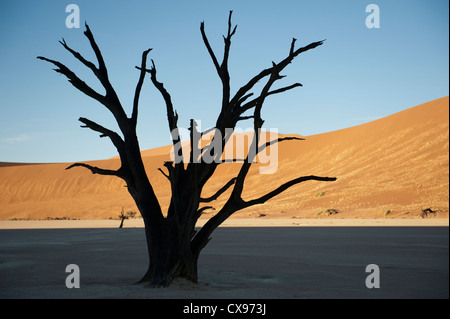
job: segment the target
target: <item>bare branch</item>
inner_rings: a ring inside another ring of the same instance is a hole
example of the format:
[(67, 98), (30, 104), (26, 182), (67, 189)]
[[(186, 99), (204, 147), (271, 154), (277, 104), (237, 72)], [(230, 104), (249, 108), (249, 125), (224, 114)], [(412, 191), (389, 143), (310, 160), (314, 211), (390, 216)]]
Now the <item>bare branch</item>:
[(227, 38), (229, 38), (229, 39), (234, 35), (236, 31), (237, 26), (237, 24), (234, 28), (232, 32), (230, 32), (231, 30), (232, 25), (231, 20), (233, 11), (231, 9), (229, 13), (228, 25), (228, 29)]
[[(109, 81), (107, 69), (103, 58), (99, 48), (87, 23), (84, 34), (88, 39), (98, 61), (98, 67), (68, 46), (64, 39), (60, 42), (67, 51), (86, 66), (91, 69), (101, 83), (107, 94), (102, 95), (95, 91), (84, 82), (73, 72), (63, 64), (54, 60), (39, 56), (38, 59), (52, 63), (57, 67), (55, 71), (64, 75), (68, 78), (70, 83), (83, 93), (96, 100), (110, 110), (116, 120), (123, 135), (123, 139), (116, 133), (92, 121), (85, 118), (78, 119), (84, 124), (82, 127), (87, 127), (97, 132), (101, 133), (100, 137), (109, 137), (118, 150), (122, 164), (118, 170), (109, 170), (100, 168), (83, 163), (77, 163), (70, 165), (67, 169), (75, 167), (83, 167), (88, 169), (94, 174), (118, 176), (125, 180), (127, 184), (128, 190), (138, 206), (144, 218), (148, 219), (153, 223), (159, 223), (164, 217), (152, 186), (146, 174), (140, 151), (139, 144), (136, 134), (136, 125), (133, 126), (132, 120), (137, 118), (137, 105), (145, 71), (145, 63), (147, 54), (150, 50), (144, 51), (143, 56), (143, 66), (136, 90), (135, 99), (133, 105), (133, 112), (132, 119), (129, 119), (126, 114), (114, 89)], [(143, 194), (145, 194), (145, 200), (142, 200)]]
[[(284, 141), (293, 140), (297, 140), (302, 141), (300, 140), (305, 140), (304, 138), (294, 137), (280, 137), (282, 138), (277, 138), (259, 146), (257, 150), (256, 151), (255, 155), (259, 154), (262, 151), (267, 147), (280, 142)], [(214, 162), (218, 164), (229, 163), (244, 163), (248, 161), (250, 161), (251, 160), (247, 157), (248, 158), (226, 158), (222, 160), (218, 161)], [(251, 118), (253, 117), (252, 115)]]
[(98, 70), (100, 71), (107, 81), (108, 77), (107, 70), (103, 57), (99, 48), (89, 27), (87, 23), (85, 23), (86, 30), (84, 32), (85, 36), (89, 39), (91, 46), (96, 56), (99, 66)]
[(106, 92), (105, 96), (98, 93), (91, 88), (84, 82), (77, 77), (72, 71), (60, 62), (42, 57), (37, 58), (52, 63), (58, 67), (55, 71), (59, 73), (64, 74), (75, 87), (87, 95), (95, 99), (108, 108), (113, 114), (122, 130), (127, 118), (119, 99), (108, 78), (107, 70), (101, 53), (90, 30), (88, 25), (86, 23), (86, 30), (84, 33), (88, 39), (95, 54), (99, 64), (98, 68), (91, 62), (87, 60), (79, 53), (70, 48), (63, 38), (60, 42), (66, 50), (67, 50), (76, 58), (86, 66), (92, 70), (92, 71), (100, 81)]
[(210, 202), (217, 199), (222, 194), (231, 186), (235, 183), (236, 179), (236, 177), (234, 177), (226, 184), (221, 188), (213, 195), (207, 198), (200, 198), (200, 202)]
[(238, 121), (246, 120), (254, 118), (254, 116), (241, 116), (237, 118), (237, 122)]
[(264, 144), (258, 147), (258, 149), (256, 153), (257, 154), (259, 153), (267, 147), (273, 144), (278, 143), (283, 141), (292, 140), (305, 140), (304, 138), (292, 137), (281, 137), (283, 138), (278, 138), (271, 141), (267, 142)]
[(294, 185), (307, 181), (311, 180), (320, 181), (334, 181), (338, 179), (335, 177), (322, 177), (316, 176), (310, 175), (312, 176), (303, 176), (285, 183), (280, 186), (279, 187), (263, 196), (259, 197), (259, 198), (244, 202), (243, 207), (244, 208), (259, 204), (265, 203), (268, 200), (278, 195)]
[(241, 98), (239, 100), (237, 105), (239, 106), (242, 105), (243, 101), (244, 102), (250, 97), (254, 95), (254, 93), (251, 93), (247, 94)]
[(83, 163), (74, 163), (66, 168), (66, 170), (68, 170), (74, 167), (82, 167), (86, 168), (90, 170), (92, 174), (106, 175), (115, 176), (122, 178), (124, 178), (123, 174), (121, 174), (120, 170), (113, 170), (103, 169), (93, 166)]
[(108, 74), (107, 70), (102, 54), (87, 23), (85, 23), (86, 29), (84, 33), (88, 39), (93, 50), (96, 56), (99, 66), (97, 70), (96, 75), (99, 80), (106, 91), (105, 97), (107, 101), (107, 105), (108, 109), (112, 112), (116, 120), (121, 128), (122, 129), (127, 117), (118, 97), (108, 78)]
[(267, 96), (280, 93), (284, 92), (288, 90), (290, 90), (297, 87), (301, 87), (304, 86), (300, 83), (295, 83), (289, 86), (284, 87), (268, 92)]
[(205, 45), (212, 60), (218, 74), (220, 75), (220, 67), (216, 57), (210, 45), (204, 29), (204, 22), (201, 22), (200, 28), (202, 36), (203, 41)]
[[(255, 76), (242, 87), (241, 87), (232, 99), (230, 103), (231, 104), (235, 105), (247, 92), (253, 88), (255, 84), (265, 77), (271, 75), (274, 67), (273, 65), (272, 68), (265, 69)], [(315, 42), (291, 52), (288, 57), (276, 65), (280, 73), (296, 56), (302, 53), (315, 48), (318, 46), (322, 45), (325, 40), (321, 41)], [(293, 46), (291, 43), (291, 49)]]
[(86, 124), (80, 127), (85, 127), (101, 133), (100, 137), (109, 137), (112, 142), (116, 148), (120, 156), (122, 162), (124, 165), (126, 156), (125, 143), (119, 134), (100, 125), (88, 119), (81, 117), (80, 116), (79, 121)]
[(294, 54), (294, 50), (295, 46), (296, 38), (293, 38), (291, 43), (290, 54), (288, 55), (292, 55)]
[(224, 49), (224, 54), (223, 61), (221, 65), (221, 73), (224, 77), (226, 72), (227, 73), (228, 66), (229, 50), (230, 52), (231, 40), (232, 36), (236, 33), (237, 24), (234, 28), (232, 32), (231, 30), (232, 26), (231, 20), (233, 11), (230, 11), (229, 13), (228, 26), (227, 37), (224, 37), (225, 46)]
[(222, 132), (226, 126), (231, 124), (230, 119), (227, 114), (233, 106), (229, 103), (230, 97), (230, 78), (228, 70), (228, 62), (229, 54), (231, 43), (231, 37), (235, 34), (237, 26), (232, 29), (232, 25), (231, 21), (232, 15), (232, 11), (229, 12), (228, 24), (227, 37), (224, 36), (224, 52), (223, 59), (221, 65), (219, 65), (218, 61), (210, 45), (204, 30), (204, 22), (202, 22), (200, 28), (203, 40), (206, 47), (210, 55), (222, 83), (222, 105), (221, 112), (217, 121), (216, 126)]
[(146, 72), (146, 62), (148, 53), (153, 49), (149, 49), (145, 51), (144, 51), (142, 55), (142, 59), (140, 71), (140, 76), (136, 87), (133, 105), (132, 117), (131, 118), (133, 122), (133, 123), (135, 127), (137, 123), (138, 109), (139, 99), (141, 90), (144, 80)]
[(212, 206), (206, 206), (202, 207), (197, 210), (197, 214), (200, 215), (204, 212), (203, 211), (207, 210), (208, 209), (214, 210), (216, 209)]
[(292, 186), (308, 180), (327, 181), (334, 181), (337, 179), (333, 177), (304, 176), (285, 183), (273, 191), (256, 199), (248, 201), (244, 201), (240, 198), (234, 201), (228, 201), (216, 215), (209, 219), (206, 223), (197, 233), (193, 239), (191, 246), (194, 252), (199, 252), (208, 243), (210, 234), (228, 218), (234, 213), (244, 208), (263, 203), (272, 198), (278, 195)]
[(216, 209), (212, 206), (206, 206), (199, 208), (196, 212), (194, 218), (196, 220), (202, 215), (204, 211), (210, 209), (214, 211)]
[[(259, 131), (262, 126), (264, 122), (261, 117), (261, 111), (265, 98), (266, 98), (272, 84), (278, 79), (279, 75), (279, 71), (274, 62), (273, 64), (273, 68), (269, 79), (263, 88), (259, 96), (255, 100), (255, 107), (253, 115), (254, 129), (254, 133), (252, 143), (250, 149), (258, 147), (259, 143)], [(234, 203), (238, 203), (242, 201), (242, 195), (244, 184), (245, 179), (248, 173), (252, 163), (256, 157), (256, 153), (252, 154), (249, 152), (244, 163), (243, 163), (239, 172), (232, 192), (227, 202), (231, 204)]]
[(91, 62), (85, 59), (80, 53), (75, 51), (69, 47), (63, 37), (62, 41), (59, 41), (64, 48), (71, 53), (76, 58), (86, 66), (92, 70), (94, 74), (98, 77), (99, 75), (99, 71), (95, 65)]
[(57, 72), (64, 75), (68, 78), (70, 83), (79, 90), (88, 96), (96, 100), (109, 108), (108, 102), (104, 96), (96, 92), (83, 81), (77, 77), (75, 73), (74, 73), (68, 68), (63, 64), (57, 61), (53, 60), (40, 56), (37, 57), (37, 58), (51, 63), (58, 67), (58, 69), (53, 69)]
[[(235, 113), (242, 114), (250, 109), (255, 106), (258, 101), (259, 97), (258, 95), (258, 97), (252, 100), (237, 108), (235, 108)], [(302, 87), (302, 83), (294, 83), (294, 84), (274, 90), (268, 92), (266, 96), (268, 96), (281, 93), (298, 87)]]
[(78, 120), (86, 125), (80, 127), (84, 127), (88, 128), (103, 134), (99, 136), (102, 137), (110, 137), (114, 144), (117, 146), (116, 144), (121, 144), (118, 146), (122, 146), (123, 141), (121, 137), (116, 133), (115, 132), (104, 127), (86, 118), (80, 117)]

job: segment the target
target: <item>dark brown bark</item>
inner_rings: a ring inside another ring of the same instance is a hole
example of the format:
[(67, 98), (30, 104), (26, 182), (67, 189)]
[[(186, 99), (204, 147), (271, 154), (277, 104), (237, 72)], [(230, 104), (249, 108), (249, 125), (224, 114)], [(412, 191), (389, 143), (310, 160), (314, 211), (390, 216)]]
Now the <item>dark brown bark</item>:
[[(162, 210), (146, 172), (142, 159), (136, 131), (140, 93), (147, 73), (165, 102), (169, 129), (173, 133), (172, 142), (175, 147), (181, 142), (177, 132), (178, 115), (174, 108), (170, 95), (163, 83), (158, 82), (154, 60), (150, 69), (146, 69), (147, 57), (151, 49), (143, 52), (140, 66), (136, 67), (140, 72), (132, 107), (132, 116), (128, 117), (109, 80), (106, 65), (91, 31), (87, 25), (85, 33), (97, 58), (98, 67), (68, 46), (64, 39), (60, 42), (64, 48), (93, 72), (104, 88), (106, 93), (102, 95), (91, 88), (62, 63), (43, 57), (38, 58), (53, 64), (58, 68), (54, 70), (66, 76), (74, 87), (104, 105), (113, 115), (120, 129), (122, 136), (86, 118), (79, 119), (83, 126), (101, 134), (100, 137), (108, 137), (117, 149), (122, 163), (117, 170), (104, 169), (83, 163), (75, 163), (66, 168), (82, 167), (90, 170), (93, 174), (117, 176), (125, 181), (129, 192), (135, 202), (144, 221), (149, 260), (148, 270), (140, 281), (156, 287), (169, 285), (175, 277), (183, 277), (194, 282), (198, 281), (197, 264), (200, 253), (209, 241), (212, 233), (220, 224), (237, 211), (255, 205), (261, 204), (299, 183), (312, 180), (319, 181), (333, 181), (337, 178), (313, 176), (303, 176), (284, 183), (270, 192), (255, 199), (243, 200), (242, 195), (245, 180), (256, 155), (271, 145), (284, 141), (301, 139), (293, 137), (278, 138), (260, 145), (259, 131), (264, 123), (261, 117), (261, 110), (266, 98), (302, 86), (299, 82), (273, 90), (272, 85), (283, 77), (279, 74), (298, 55), (321, 45), (323, 41), (315, 42), (295, 50), (295, 39), (292, 40), (288, 56), (283, 60), (262, 71), (251, 79), (232, 96), (230, 90), (230, 76), (228, 70), (228, 64), (232, 38), (236, 31), (231, 22), (232, 12), (229, 12), (228, 27), (224, 42), (223, 60), (220, 64), (206, 36), (204, 21), (200, 26), (201, 36), (222, 84), (222, 104), (216, 123), (216, 129), (212, 142), (220, 141), (223, 150), (230, 137), (225, 130), (230, 128), (234, 129), (239, 121), (253, 120), (254, 134), (252, 144), (257, 151), (245, 159), (237, 176), (232, 178), (209, 197), (202, 197), (203, 188), (220, 164), (224, 162), (219, 160), (222, 154), (216, 154), (216, 161), (209, 162), (203, 157), (212, 151), (208, 146), (197, 149), (197, 136), (201, 136), (202, 132), (198, 132), (194, 119), (190, 122), (191, 138), (190, 163), (183, 163), (181, 151), (177, 156), (177, 161), (164, 163), (167, 173), (159, 167), (159, 171), (170, 181), (172, 197), (166, 216), (163, 215)], [(203, 212), (214, 207), (200, 205), (213, 202), (230, 189), (231, 193), (224, 206), (199, 230), (195, 230), (195, 224)], [(251, 91), (257, 82), (265, 79), (267, 81), (259, 95)], [(251, 110), (252, 115), (244, 115)]]

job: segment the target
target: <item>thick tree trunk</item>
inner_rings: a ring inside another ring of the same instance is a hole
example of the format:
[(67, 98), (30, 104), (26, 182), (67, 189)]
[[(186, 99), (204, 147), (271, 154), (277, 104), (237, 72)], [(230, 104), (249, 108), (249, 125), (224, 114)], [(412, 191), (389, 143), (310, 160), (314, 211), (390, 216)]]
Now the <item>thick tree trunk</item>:
[(149, 266), (147, 271), (139, 283), (148, 283), (153, 287), (164, 287), (170, 285), (173, 279), (179, 277), (185, 278), (195, 283), (198, 281), (197, 268), (198, 254), (193, 254), (190, 247), (190, 238), (186, 236), (186, 232), (184, 231), (184, 227), (178, 227), (174, 220), (164, 219), (161, 226), (156, 229), (153, 226), (151, 231), (150, 227), (146, 227), (146, 236), (149, 258)]

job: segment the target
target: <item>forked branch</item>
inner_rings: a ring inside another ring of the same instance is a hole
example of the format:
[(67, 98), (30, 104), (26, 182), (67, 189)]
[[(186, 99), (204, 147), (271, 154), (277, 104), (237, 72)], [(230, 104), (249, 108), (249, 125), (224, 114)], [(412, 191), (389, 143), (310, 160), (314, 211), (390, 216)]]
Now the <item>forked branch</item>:
[(263, 204), (270, 199), (280, 194), (289, 188), (297, 184), (307, 181), (311, 180), (320, 181), (335, 181), (338, 179), (335, 177), (323, 177), (311, 175), (309, 176), (303, 176), (285, 183), (280, 186), (274, 190), (256, 199), (246, 201), (242, 204), (244, 208), (259, 204)]
[(84, 33), (88, 39), (97, 59), (99, 66), (97, 67), (91, 62), (87, 60), (79, 53), (70, 48), (64, 40), (60, 41), (61, 45), (76, 58), (91, 70), (101, 83), (107, 93), (103, 95), (95, 91), (73, 73), (70, 69), (60, 62), (39, 56), (37, 58), (51, 63), (58, 67), (55, 71), (64, 75), (68, 78), (70, 83), (83, 93), (96, 100), (108, 108), (113, 114), (120, 127), (123, 128), (127, 118), (118, 97), (109, 80), (106, 66), (99, 48), (96, 43), (92, 33), (88, 25), (86, 23), (86, 30)]
[(245, 85), (240, 88), (230, 102), (231, 104), (235, 104), (245, 95), (263, 78), (272, 74), (274, 68), (277, 67), (279, 72), (285, 68), (295, 57), (302, 53), (315, 48), (323, 44), (324, 40), (322, 41), (314, 42), (304, 47), (294, 50), (294, 45), (295, 41), (292, 42), (289, 56), (271, 68), (266, 69), (262, 71), (257, 75), (250, 80)]
[(163, 83), (158, 81), (156, 76), (157, 72), (155, 64), (152, 58), (152, 66), (149, 70), (142, 67), (135, 67), (141, 71), (141, 75), (143, 71), (148, 72), (151, 76), (151, 80), (153, 84), (158, 90), (162, 96), (165, 102), (169, 127), (170, 131), (172, 134), (173, 142), (173, 146), (180, 141), (180, 137), (178, 133), (178, 127), (177, 123), (178, 119), (178, 114), (174, 110), (171, 97), (169, 93), (165, 88)]
[(111, 170), (99, 168), (95, 166), (92, 166), (88, 164), (82, 163), (74, 163), (66, 168), (66, 170), (68, 170), (74, 167), (82, 167), (86, 168), (90, 170), (92, 174), (106, 175), (115, 176), (122, 178), (124, 178), (124, 176), (121, 172), (119, 168), (119, 170)]
[(335, 177), (304, 176), (303, 176), (285, 183), (274, 190), (258, 198), (249, 201), (245, 201), (240, 197), (232, 201), (228, 201), (216, 215), (209, 219), (206, 223), (197, 233), (193, 239), (191, 247), (194, 252), (200, 252), (206, 245), (210, 239), (210, 236), (215, 229), (233, 214), (238, 211), (245, 208), (259, 204), (261, 204), (285, 191), (286, 190), (291, 187), (302, 182), (310, 180), (323, 181), (336, 181)]
[(204, 22), (201, 22), (200, 28), (203, 41), (212, 60), (218, 74), (220, 75), (220, 66), (214, 52), (211, 47), (209, 43), (209, 41), (206, 35), (204, 27)]
[(109, 108), (107, 99), (102, 95), (96, 92), (83, 81), (74, 73), (68, 68), (63, 64), (57, 61), (53, 60), (40, 56), (37, 57), (37, 58), (51, 63), (58, 67), (57, 69), (53, 69), (57, 72), (64, 75), (68, 78), (70, 83), (79, 90), (88, 96), (96, 100), (102, 104)]
[(236, 177), (234, 177), (226, 184), (221, 188), (213, 195), (207, 198), (200, 198), (200, 202), (210, 202), (217, 199), (222, 194), (230, 187), (235, 183), (236, 179)]

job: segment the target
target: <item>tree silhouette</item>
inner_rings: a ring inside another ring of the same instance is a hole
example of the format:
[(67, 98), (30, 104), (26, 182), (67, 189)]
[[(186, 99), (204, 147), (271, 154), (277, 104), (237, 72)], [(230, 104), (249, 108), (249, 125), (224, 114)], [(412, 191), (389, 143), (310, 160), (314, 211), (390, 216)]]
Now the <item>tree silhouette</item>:
[[(264, 122), (261, 117), (261, 109), (266, 98), (301, 86), (300, 82), (273, 90), (272, 85), (284, 76), (279, 73), (300, 54), (322, 45), (323, 41), (314, 42), (301, 48), (295, 48), (296, 38), (292, 39), (289, 52), (286, 58), (266, 69), (253, 77), (232, 96), (230, 90), (230, 77), (228, 69), (228, 63), (231, 41), (237, 26), (232, 26), (230, 10), (228, 20), (228, 27), (224, 42), (223, 60), (220, 64), (206, 36), (204, 21), (200, 25), (201, 36), (222, 84), (222, 103), (210, 144), (199, 148), (196, 136), (200, 136), (206, 132), (197, 132), (195, 120), (190, 120), (190, 153), (187, 162), (180, 147), (181, 139), (178, 133), (178, 114), (174, 109), (170, 95), (164, 86), (157, 78), (157, 71), (153, 59), (151, 67), (147, 69), (147, 57), (152, 49), (144, 50), (140, 67), (135, 67), (140, 71), (132, 106), (132, 115), (128, 117), (109, 79), (105, 62), (88, 25), (84, 33), (88, 39), (97, 59), (98, 66), (87, 60), (79, 53), (70, 48), (64, 40), (60, 41), (63, 47), (93, 72), (105, 90), (104, 96), (92, 89), (73, 72), (62, 63), (40, 56), (39, 59), (52, 63), (57, 67), (55, 71), (66, 76), (71, 84), (85, 94), (103, 104), (114, 116), (123, 136), (82, 116), (78, 119), (85, 127), (100, 133), (100, 137), (108, 137), (116, 148), (120, 156), (121, 166), (116, 170), (103, 169), (83, 163), (75, 163), (66, 168), (83, 167), (95, 174), (116, 176), (123, 179), (143, 218), (149, 257), (148, 270), (139, 282), (148, 282), (153, 286), (168, 286), (175, 277), (183, 277), (197, 283), (197, 263), (200, 252), (207, 244), (213, 231), (235, 212), (254, 205), (262, 204), (291, 187), (302, 182), (313, 180), (320, 181), (335, 181), (335, 177), (304, 176), (296, 178), (281, 185), (266, 194), (250, 200), (243, 200), (242, 194), (246, 177), (255, 158), (261, 151), (275, 143), (299, 138), (291, 137), (279, 137), (260, 145), (260, 130)], [(163, 214), (161, 207), (146, 173), (142, 159), (136, 131), (140, 93), (147, 73), (165, 101), (169, 128), (172, 133), (173, 145), (176, 150), (176, 160), (163, 163), (168, 172), (158, 169), (170, 180), (171, 190), (171, 199), (167, 214)], [(222, 154), (212, 154), (213, 149), (207, 147), (214, 143), (219, 143), (224, 148), (238, 122), (252, 119), (254, 131), (251, 145), (257, 148), (255, 152), (247, 154), (237, 175), (231, 179), (213, 195), (207, 198), (202, 197), (202, 191), (206, 183), (213, 175), (217, 167), (226, 161), (220, 159)], [(202, 213), (212, 206), (202, 206), (215, 200), (231, 187), (231, 194), (221, 209), (196, 232), (195, 225)], [(266, 81), (261, 91), (255, 96), (251, 89), (262, 79)], [(215, 161), (205, 160), (206, 156), (214, 157)], [(254, 112), (249, 117), (243, 114), (247, 112)]]

